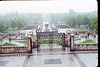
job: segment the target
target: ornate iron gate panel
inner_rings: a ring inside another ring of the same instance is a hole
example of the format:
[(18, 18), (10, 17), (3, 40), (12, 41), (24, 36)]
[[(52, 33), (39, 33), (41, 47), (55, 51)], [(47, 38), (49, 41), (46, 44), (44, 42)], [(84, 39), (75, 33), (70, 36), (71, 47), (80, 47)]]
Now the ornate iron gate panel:
[(51, 50), (56, 49), (60, 49), (60, 48), (64, 50), (65, 50), (65, 33), (38, 33), (37, 36), (37, 51), (39, 51), (41, 49), (47, 49)]

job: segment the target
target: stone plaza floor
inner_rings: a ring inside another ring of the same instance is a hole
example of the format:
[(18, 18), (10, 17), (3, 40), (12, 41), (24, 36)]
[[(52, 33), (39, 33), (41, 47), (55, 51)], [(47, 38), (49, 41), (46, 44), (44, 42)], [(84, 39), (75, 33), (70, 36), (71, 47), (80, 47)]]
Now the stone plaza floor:
[(21, 53), (17, 54), (19, 53), (7, 54), (0, 54), (0, 67), (97, 67), (98, 63), (98, 51), (75, 51), (71, 52), (69, 48), (67, 47), (65, 51), (61, 50), (51, 50), (53, 51), (47, 50), (42, 50), (38, 52), (37, 53), (37, 49), (33, 49), (33, 53)]

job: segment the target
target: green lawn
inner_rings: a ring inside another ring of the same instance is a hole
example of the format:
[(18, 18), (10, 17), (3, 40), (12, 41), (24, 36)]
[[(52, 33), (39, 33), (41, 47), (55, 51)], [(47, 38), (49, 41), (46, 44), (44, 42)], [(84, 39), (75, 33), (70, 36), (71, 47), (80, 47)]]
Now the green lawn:
[(18, 46), (16, 44), (6, 43), (5, 43), (1, 46)]
[[(54, 37), (41, 37), (44, 38), (60, 38), (56, 36)], [(61, 37), (61, 36), (60, 35), (60, 37)]]
[(85, 28), (74, 28), (77, 29), (79, 31), (87, 31), (87, 29)]
[(18, 30), (18, 28), (17, 27), (13, 29), (14, 28), (9, 27), (8, 30)]
[(82, 42), (79, 43), (96, 43), (96, 42), (90, 39)]
[(14, 33), (19, 30), (18, 29), (17, 27), (13, 29), (15, 30), (12, 29), (14, 28), (9, 27), (11, 28), (8, 28), (8, 33)]
[[(50, 44), (51, 43), (58, 44), (58, 40), (41, 40), (41, 44)], [(62, 42), (62, 40), (59, 41)]]
[(74, 39), (74, 41), (78, 41), (80, 39)]
[(18, 30), (9, 30), (8, 33), (14, 33)]
[(21, 43), (26, 44), (29, 42), (27, 41), (15, 41)]
[(77, 25), (75, 29), (77, 29), (79, 31), (87, 31), (88, 30), (84, 25), (80, 25), (80, 29)]

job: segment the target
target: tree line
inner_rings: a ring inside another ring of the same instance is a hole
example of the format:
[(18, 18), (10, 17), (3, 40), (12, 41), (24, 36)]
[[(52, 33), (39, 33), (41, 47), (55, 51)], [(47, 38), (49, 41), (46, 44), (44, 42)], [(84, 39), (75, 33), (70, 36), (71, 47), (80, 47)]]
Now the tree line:
[(13, 12), (9, 12), (11, 13), (0, 14), (0, 19), (3, 20), (13, 18), (21, 18), (25, 19), (28, 25), (37, 24), (42, 21), (41, 20), (42, 15), (39, 13), (23, 13)]
[(18, 30), (23, 29), (21, 28), (25, 27), (27, 22), (26, 23), (25, 19), (21, 18), (9, 18), (11, 19), (4, 20), (0, 20), (0, 32), (3, 33), (7, 32), (8, 28), (13, 28), (13, 30), (16, 28), (18, 28)]
[[(84, 27), (88, 27), (92, 30), (94, 29), (98, 30), (98, 19), (97, 14), (98, 16), (97, 11), (85, 12), (77, 12), (71, 9), (70, 8), (69, 12), (61, 13), (54, 13), (44, 14), (45, 15), (46, 15), (46, 18), (49, 18), (50, 23), (56, 24), (63, 23), (70, 26), (71, 27), (75, 28), (76, 27), (80, 27), (82, 25), (86, 26)], [(42, 17), (43, 14), (42, 14), (38, 13), (24, 13), (12, 12), (10, 13), (0, 14), (0, 32), (4, 32), (9, 28), (13, 28), (13, 30), (16, 28), (20, 29), (19, 30), (23, 28), (24, 26), (28, 25), (41, 24), (41, 23), (44, 19)]]
[[(71, 13), (71, 15), (67, 16), (65, 20), (66, 24), (67, 24), (72, 27), (74, 28), (78, 26), (80, 29), (80, 25), (84, 25), (87, 29), (89, 26), (90, 30), (94, 30), (94, 29), (98, 30), (98, 21), (97, 12), (95, 10), (94, 12), (84, 13), (79, 13), (75, 14)], [(74, 13), (75, 13), (75, 12), (74, 11)]]
[[(74, 27), (79, 27), (79, 29), (81, 25), (85, 25), (83, 26), (87, 28), (89, 27), (92, 31), (94, 29), (98, 30), (98, 20), (97, 22), (98, 18), (97, 15), (98, 15), (97, 11), (85, 12), (77, 12), (71, 9), (70, 9), (68, 13), (52, 13), (47, 15), (51, 20), (52, 23), (57, 24), (60, 22), (64, 22), (65, 24), (70, 26), (71, 27), (76, 28)], [(94, 24), (95, 24), (95, 25), (94, 26)]]
[(30, 25), (39, 24), (41, 21), (41, 16), (42, 18), (41, 14), (37, 13), (23, 13), (13, 12), (9, 12), (11, 13), (0, 14), (0, 33), (4, 32), (8, 32), (6, 31), (10, 28), (13, 28), (14, 31), (15, 28), (19, 28), (17, 29), (19, 30), (26, 26), (26, 25)]

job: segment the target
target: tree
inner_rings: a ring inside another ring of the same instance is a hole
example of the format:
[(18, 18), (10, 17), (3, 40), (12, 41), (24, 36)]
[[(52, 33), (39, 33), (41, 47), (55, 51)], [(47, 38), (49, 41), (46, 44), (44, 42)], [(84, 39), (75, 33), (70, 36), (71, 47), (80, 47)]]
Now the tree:
[(25, 28), (26, 22), (25, 20), (21, 18), (17, 18), (16, 21), (18, 29), (22, 29), (24, 26)]
[(78, 15), (75, 17), (76, 25), (78, 25), (78, 27), (80, 27), (81, 23), (82, 25), (83, 19), (82, 15)]
[(10, 26), (13, 28), (14, 31), (14, 28), (18, 27), (17, 26), (16, 22), (16, 18), (13, 18), (9, 19)]
[(90, 19), (88, 15), (83, 15), (83, 20), (82, 24), (85, 26), (89, 24), (88, 23), (90, 22)]
[(97, 31), (98, 29), (98, 20), (97, 19), (99, 18), (95, 17), (92, 17), (90, 22), (89, 23), (88, 27), (92, 30), (96, 29)]
[(4, 33), (8, 30), (8, 26), (4, 26), (4, 25), (1, 21), (0, 23), (0, 33)]
[(75, 16), (68, 16), (65, 20), (68, 25), (72, 27), (75, 27), (76, 23), (75, 20)]

